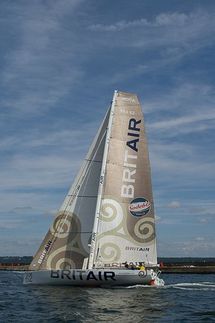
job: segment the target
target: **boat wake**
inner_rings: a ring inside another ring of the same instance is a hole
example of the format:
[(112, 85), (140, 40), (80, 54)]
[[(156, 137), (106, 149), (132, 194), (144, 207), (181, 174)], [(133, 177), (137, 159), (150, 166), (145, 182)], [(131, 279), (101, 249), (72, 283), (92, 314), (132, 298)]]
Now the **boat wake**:
[(147, 288), (153, 288), (172, 289), (191, 290), (215, 290), (215, 283), (211, 282), (199, 282), (197, 283), (180, 283), (172, 284), (161, 286), (139, 285), (135, 285), (124, 287), (122, 287), (128, 289)]
[(197, 282), (193, 283), (179, 283), (167, 285), (164, 286), (164, 288), (171, 288), (185, 290), (215, 290), (215, 284), (212, 282)]
[(150, 285), (146, 285), (138, 284), (137, 285), (127, 286), (123, 288), (129, 289), (142, 288), (155, 288), (164, 287), (162, 286)]

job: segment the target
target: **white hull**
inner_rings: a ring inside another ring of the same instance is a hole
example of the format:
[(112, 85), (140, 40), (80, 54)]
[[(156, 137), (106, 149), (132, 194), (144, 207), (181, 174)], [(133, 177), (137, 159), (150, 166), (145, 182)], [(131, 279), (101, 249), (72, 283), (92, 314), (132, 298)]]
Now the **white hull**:
[(155, 272), (151, 268), (145, 271), (125, 269), (108, 269), (110, 270), (102, 269), (83, 270), (75, 269), (73, 270), (52, 270), (30, 271), (25, 273), (24, 278), (24, 284), (33, 284), (56, 285), (85, 286), (86, 287), (105, 287), (120, 286), (143, 285), (150, 285), (163, 286), (164, 284), (163, 280), (159, 278)]

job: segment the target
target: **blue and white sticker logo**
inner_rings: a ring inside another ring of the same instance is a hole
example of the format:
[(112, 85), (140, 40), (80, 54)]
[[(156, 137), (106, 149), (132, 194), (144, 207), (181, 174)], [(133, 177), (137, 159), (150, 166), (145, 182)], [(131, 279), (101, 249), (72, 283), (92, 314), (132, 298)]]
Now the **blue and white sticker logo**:
[(150, 202), (146, 199), (142, 197), (141, 197), (133, 199), (130, 203), (129, 208), (130, 213), (134, 216), (139, 217), (140, 217), (147, 214), (149, 211), (151, 206)]

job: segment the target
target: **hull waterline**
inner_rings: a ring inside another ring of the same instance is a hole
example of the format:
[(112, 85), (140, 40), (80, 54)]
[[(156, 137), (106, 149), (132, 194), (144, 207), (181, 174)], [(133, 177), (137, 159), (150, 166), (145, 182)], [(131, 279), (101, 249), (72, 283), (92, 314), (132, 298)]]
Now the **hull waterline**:
[(67, 285), (74, 286), (97, 287), (127, 286), (138, 285), (148, 285), (163, 286), (164, 284), (163, 280), (158, 277), (156, 273), (152, 270), (141, 271), (139, 270), (111, 270), (113, 269), (107, 270), (102, 269), (82, 270), (75, 269), (73, 270), (52, 270), (30, 271), (25, 273), (23, 284), (50, 285)]

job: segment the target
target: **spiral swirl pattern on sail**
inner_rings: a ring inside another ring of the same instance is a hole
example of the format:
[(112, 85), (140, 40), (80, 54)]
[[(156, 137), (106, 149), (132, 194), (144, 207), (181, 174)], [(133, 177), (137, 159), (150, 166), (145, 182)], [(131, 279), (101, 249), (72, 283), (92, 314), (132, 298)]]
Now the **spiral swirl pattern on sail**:
[(104, 199), (102, 202), (100, 220), (101, 225), (105, 230), (106, 224), (106, 222), (109, 230), (114, 228), (117, 226), (122, 222), (123, 218), (123, 211), (120, 204), (116, 201), (112, 199)]
[(144, 248), (148, 248), (149, 244), (153, 242), (155, 238), (154, 222), (154, 218), (150, 216), (143, 216), (140, 218), (134, 218), (124, 206), (114, 199), (107, 198), (102, 201), (101, 213), (98, 236), (98, 255), (97, 260), (98, 262), (111, 263), (119, 261), (126, 261), (128, 253), (132, 254), (132, 250), (142, 249), (144, 253)]
[(47, 239), (52, 243), (42, 264), (43, 268), (56, 269), (81, 268), (83, 263), (84, 258), (88, 255), (84, 248), (81, 238), (81, 225), (80, 221), (77, 216), (73, 213), (69, 212), (60, 212), (55, 219), (55, 220), (48, 233)]
[(152, 241), (155, 237), (154, 223), (152, 219), (153, 218), (148, 217), (146, 218), (144, 217), (141, 219), (135, 224), (134, 229), (134, 235), (132, 235), (133, 238), (139, 242), (144, 243), (146, 243)]
[(107, 243), (102, 244), (100, 248), (100, 253), (103, 259), (106, 259), (106, 261), (115, 262), (113, 261), (118, 261), (120, 257), (120, 249), (116, 244), (109, 242), (105, 242)]
[(63, 213), (59, 213), (55, 219), (55, 220), (50, 229), (51, 234), (53, 235), (55, 239), (66, 240), (68, 242), (72, 240), (76, 237), (78, 231), (79, 233), (80, 231), (80, 222), (75, 214), (68, 212), (61, 212)]
[(56, 250), (51, 254), (47, 260), (47, 267), (51, 269), (63, 269), (80, 268), (81, 264), (83, 263), (84, 255), (82, 255), (76, 251), (72, 250), (68, 251), (66, 246), (63, 247)]

